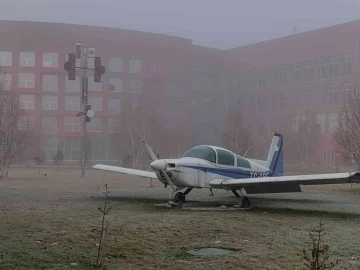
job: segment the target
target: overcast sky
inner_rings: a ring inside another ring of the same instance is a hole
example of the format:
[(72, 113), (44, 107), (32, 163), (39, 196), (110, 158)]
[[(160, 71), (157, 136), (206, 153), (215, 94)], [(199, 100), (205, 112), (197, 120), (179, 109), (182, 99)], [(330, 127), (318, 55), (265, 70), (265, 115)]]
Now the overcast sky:
[(224, 0), (110, 0), (0, 0), (0, 20), (40, 21), (85, 24), (137, 30), (160, 33), (167, 33), (192, 39), (195, 44), (223, 48), (234, 47), (255, 42), (293, 34), (293, 29), (295, 25), (300, 32), (360, 19), (360, 0)]

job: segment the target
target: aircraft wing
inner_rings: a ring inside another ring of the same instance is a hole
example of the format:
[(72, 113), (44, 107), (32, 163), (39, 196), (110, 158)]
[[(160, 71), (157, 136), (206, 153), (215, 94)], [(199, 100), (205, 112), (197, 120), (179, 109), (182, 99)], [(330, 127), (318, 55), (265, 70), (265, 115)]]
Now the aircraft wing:
[(106, 171), (115, 172), (124, 174), (135, 175), (148, 178), (157, 179), (157, 177), (155, 173), (153, 172), (132, 169), (114, 166), (105, 165), (99, 164), (97, 164), (92, 167), (95, 169)]
[(215, 179), (210, 181), (209, 184), (212, 187), (216, 188), (231, 189), (251, 187), (273, 184), (287, 184), (310, 185), (335, 184), (354, 183), (360, 183), (360, 172), (352, 172), (348, 173), (342, 173), (324, 174), (302, 175), (285, 176), (271, 177), (255, 178), (233, 179)]

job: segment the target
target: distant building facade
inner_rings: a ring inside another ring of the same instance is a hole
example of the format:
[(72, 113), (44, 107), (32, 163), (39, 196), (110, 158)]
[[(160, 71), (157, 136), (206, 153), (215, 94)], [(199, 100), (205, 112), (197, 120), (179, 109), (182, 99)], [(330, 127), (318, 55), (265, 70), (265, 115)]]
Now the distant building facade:
[[(82, 119), (75, 115), (84, 108), (81, 102), (81, 71), (77, 71), (76, 81), (69, 81), (63, 68), (68, 53), (73, 53), (76, 41), (95, 48), (97, 56), (101, 57), (106, 70), (101, 83), (94, 83), (93, 75), (89, 73), (89, 103), (95, 111), (95, 116), (87, 126), (88, 135), (92, 144), (92, 161), (114, 161), (120, 159), (113, 150), (111, 139), (114, 135), (116, 121), (124, 110), (135, 110), (140, 102), (151, 102), (163, 124), (168, 129), (186, 133), (192, 140), (186, 145), (207, 144), (221, 144), (222, 125), (227, 111), (236, 106), (243, 108), (244, 118), (256, 141), (255, 150), (257, 158), (266, 158), (271, 137), (274, 131), (285, 132), (284, 120), (290, 114), (296, 123), (308, 110), (315, 110), (320, 132), (316, 152), (316, 162), (330, 164), (335, 164), (336, 148), (333, 142), (332, 135), (337, 125), (340, 108), (347, 100), (354, 86), (359, 58), (359, 47), (360, 21), (353, 22), (232, 49), (226, 51), (193, 45), (192, 40), (164, 35), (100, 27), (47, 23), (0, 21), (0, 71), (8, 81), (12, 81), (12, 90), (19, 93), (21, 104), (28, 114), (38, 133), (42, 148), (50, 161), (58, 150), (64, 151), (65, 160), (78, 161), (80, 157), (80, 147), (82, 136)], [(172, 143), (171, 138), (163, 143), (166, 156), (166, 145)], [(90, 60), (89, 67), (94, 64)]]

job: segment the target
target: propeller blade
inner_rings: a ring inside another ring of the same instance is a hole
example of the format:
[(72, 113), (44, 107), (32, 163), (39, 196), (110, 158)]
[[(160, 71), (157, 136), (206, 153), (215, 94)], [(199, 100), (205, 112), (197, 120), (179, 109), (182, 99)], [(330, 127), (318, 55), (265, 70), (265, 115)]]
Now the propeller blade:
[(171, 187), (175, 192), (176, 188), (173, 184), (171, 180), (164, 169), (161, 170), (161, 171), (164, 175), (167, 181), (168, 185), (172, 186)]
[(145, 140), (144, 142), (143, 140), (143, 143), (152, 161), (158, 160), (158, 158), (152, 149)]

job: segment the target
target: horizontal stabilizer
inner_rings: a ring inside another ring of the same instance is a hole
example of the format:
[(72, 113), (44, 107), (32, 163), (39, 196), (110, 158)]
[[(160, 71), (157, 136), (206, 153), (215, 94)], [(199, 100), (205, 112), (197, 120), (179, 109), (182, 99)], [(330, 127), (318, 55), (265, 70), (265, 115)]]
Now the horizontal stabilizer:
[(148, 178), (157, 179), (157, 177), (155, 173), (153, 172), (132, 169), (114, 166), (105, 165), (99, 164), (97, 164), (92, 167), (95, 169), (119, 173), (133, 175), (144, 177)]
[(268, 184), (273, 184), (294, 183), (302, 185), (311, 185), (334, 184), (356, 183), (360, 183), (360, 172), (351, 172), (349, 173), (342, 173), (324, 174), (302, 175), (285, 176), (271, 177), (255, 178), (233, 179), (215, 179), (210, 181), (209, 184), (211, 187), (228, 189), (241, 188), (249, 186), (258, 186)]

